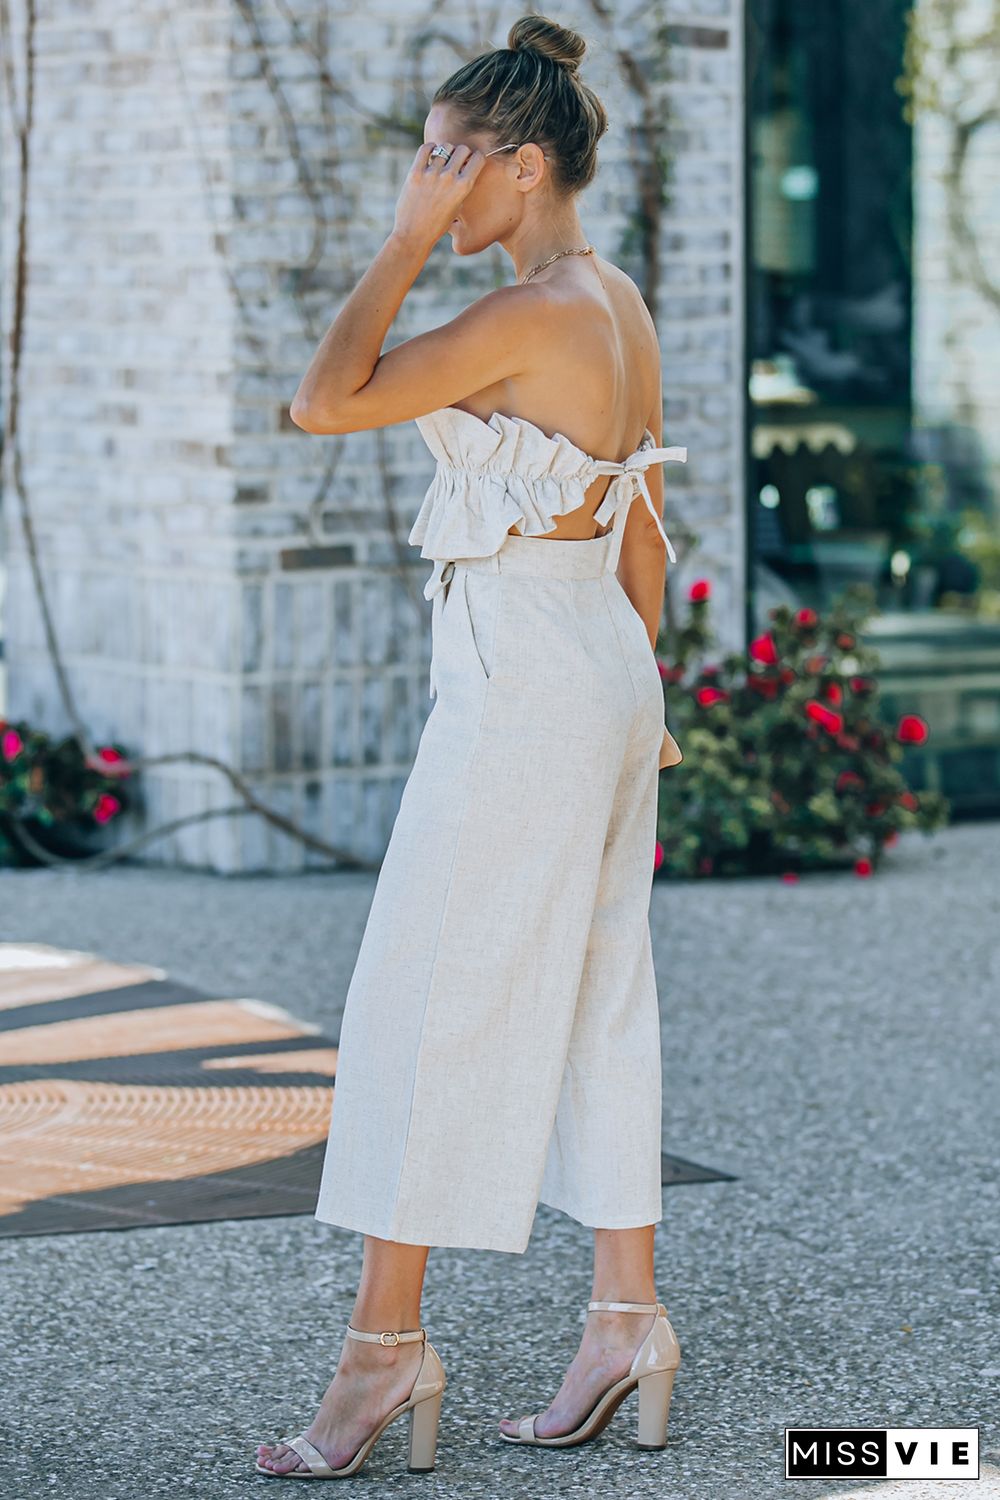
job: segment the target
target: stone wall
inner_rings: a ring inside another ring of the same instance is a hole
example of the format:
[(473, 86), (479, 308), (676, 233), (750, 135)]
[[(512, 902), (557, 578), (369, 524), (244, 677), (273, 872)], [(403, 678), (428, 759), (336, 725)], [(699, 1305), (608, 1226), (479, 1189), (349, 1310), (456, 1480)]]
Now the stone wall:
[[(230, 760), (239, 754), (238, 579), (234, 571), (233, 440), (234, 312), (217, 239), (231, 213), (229, 71), (232, 21), (227, 0), (131, 10), (100, 0), (85, 8), (58, 0), (39, 10), (28, 219), (28, 288), (19, 427), (24, 476), (55, 624), (78, 709), (98, 742), (115, 737), (137, 753), (155, 754), (190, 747)], [(70, 730), (45, 643), (8, 461), (5, 466), (3, 555), (9, 578), (4, 621), (8, 713), (59, 735)], [(147, 823), (203, 808), (211, 797), (232, 800), (217, 774), (174, 766), (145, 775)], [(149, 846), (149, 858), (235, 867), (238, 827), (220, 822), (191, 827)], [(3, 393), (7, 402), (18, 175), (8, 109), (3, 110)], [(10, 46), (23, 102), (23, 50), (18, 36)]]
[[(924, 452), (950, 469), (952, 494), (964, 490), (971, 501), (995, 512), (1000, 490), (1000, 361), (997, 357), (1000, 319), (1000, 126), (995, 117), (996, 81), (1000, 58), (1000, 25), (994, 0), (963, 0), (946, 29), (950, 9), (933, 0), (922, 0), (917, 9), (932, 47), (926, 66), (928, 83), (937, 86), (938, 108), (918, 108), (914, 124), (914, 402), (919, 418), (932, 432)], [(969, 131), (968, 144), (962, 147), (967, 125), (979, 117), (983, 124)]]
[[(485, 38), (473, 38), (468, 18), (397, 3), (357, 14), (305, 0), (290, 12), (267, 3), (146, 5), (138, 16), (95, 0), (83, 21), (68, 0), (55, 0), (38, 34), (28, 325), (21, 421), (26, 479), (70, 679), (91, 732), (150, 755), (188, 747), (221, 757), (245, 773), (262, 799), (322, 837), (368, 859), (382, 853), (426, 713), (430, 610), (420, 591), (430, 568), (405, 541), (433, 465), (413, 423), (343, 436), (307, 436), (289, 422), (288, 403), (321, 336), (385, 236), (436, 82), (474, 52), (502, 43), (515, 9)], [(743, 607), (742, 20), (739, 0), (697, 0), (655, 10), (631, 43), (673, 163), (659, 245), (658, 325), (664, 354), (664, 442), (687, 444), (689, 464), (665, 466), (667, 529), (698, 533), (698, 551), (671, 575), (677, 596), (697, 572), (714, 578), (724, 641), (740, 640)], [(601, 174), (580, 205), (588, 238), (642, 282), (641, 237), (636, 237), (639, 98), (619, 64), (620, 27), (601, 32), (589, 13), (559, 15), (589, 37), (588, 80), (606, 101), (613, 128), (601, 144)], [(6, 487), (8, 712), (59, 731), (67, 726), (44, 649), (9, 481)], [(325, 861), (257, 816), (198, 823), (148, 845), (147, 858), (227, 870), (293, 870)], [(445, 321), (477, 294), (510, 279), (510, 260), (496, 248), (473, 262), (455, 259), (444, 236), (407, 299), (386, 346)], [(179, 764), (145, 773), (148, 823), (239, 800), (217, 772)], [(3, 201), (13, 202), (16, 163), (5, 135)], [(3, 231), (7, 328), (13, 224), (5, 213)]]

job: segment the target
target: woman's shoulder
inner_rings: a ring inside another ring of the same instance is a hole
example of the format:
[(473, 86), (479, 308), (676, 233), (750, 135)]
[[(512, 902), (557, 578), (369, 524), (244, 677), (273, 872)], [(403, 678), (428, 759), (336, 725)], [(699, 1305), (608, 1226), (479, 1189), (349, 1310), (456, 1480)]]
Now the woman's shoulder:
[(550, 296), (539, 304), (539, 311), (547, 313), (554, 324), (560, 319), (565, 325), (578, 328), (581, 317), (585, 317), (595, 333), (600, 330), (602, 315), (617, 326), (617, 333), (627, 339), (635, 339), (650, 350), (657, 342), (655, 326), (645, 299), (639, 287), (629, 274), (613, 262), (594, 256), (600, 280), (588, 285), (579, 281), (543, 284)]
[(646, 299), (638, 285), (628, 273), (613, 263), (601, 260), (601, 270), (616, 289), (619, 297), (618, 309), (620, 313), (626, 313), (634, 320), (636, 332), (641, 332), (654, 343), (658, 343), (655, 324)]
[[(540, 324), (554, 327), (579, 318), (583, 313), (594, 313), (596, 288), (590, 290), (575, 282), (552, 279), (525, 283), (517, 282), (490, 289), (468, 305), (464, 312), (487, 321), (493, 319), (516, 319), (530, 331), (538, 332)], [(611, 309), (617, 316), (628, 313), (646, 330), (655, 334), (654, 324), (642, 292), (629, 274), (614, 263), (595, 256), (605, 289), (612, 288), (615, 293)]]

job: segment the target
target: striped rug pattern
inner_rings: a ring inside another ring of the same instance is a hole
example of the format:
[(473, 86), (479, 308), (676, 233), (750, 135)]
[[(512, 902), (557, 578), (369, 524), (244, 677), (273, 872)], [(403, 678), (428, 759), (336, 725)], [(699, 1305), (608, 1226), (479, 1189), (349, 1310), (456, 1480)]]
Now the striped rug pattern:
[(112, 963), (98, 955), (37, 944), (0, 943), (0, 1236), (312, 1212), (329, 1123), (337, 1050), (331, 1041), (276, 1006), (250, 998), (213, 997), (172, 981), (161, 969)]

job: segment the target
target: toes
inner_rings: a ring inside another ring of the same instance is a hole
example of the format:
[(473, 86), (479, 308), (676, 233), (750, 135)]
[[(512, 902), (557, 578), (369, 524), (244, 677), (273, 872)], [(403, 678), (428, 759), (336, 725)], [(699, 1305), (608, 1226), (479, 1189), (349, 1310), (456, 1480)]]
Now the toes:
[(292, 1469), (304, 1469), (305, 1467), (298, 1454), (287, 1450), (270, 1461), (276, 1475), (288, 1475)]
[(276, 1473), (287, 1473), (297, 1466), (305, 1467), (302, 1463), (300, 1456), (286, 1444), (279, 1442), (273, 1445), (267, 1444), (258, 1445), (259, 1461), (265, 1466), (272, 1469)]
[(297, 1467), (304, 1467), (301, 1459), (294, 1449), (284, 1444), (279, 1444), (282, 1451), (274, 1455), (276, 1463), (279, 1467), (279, 1472), (286, 1473)]

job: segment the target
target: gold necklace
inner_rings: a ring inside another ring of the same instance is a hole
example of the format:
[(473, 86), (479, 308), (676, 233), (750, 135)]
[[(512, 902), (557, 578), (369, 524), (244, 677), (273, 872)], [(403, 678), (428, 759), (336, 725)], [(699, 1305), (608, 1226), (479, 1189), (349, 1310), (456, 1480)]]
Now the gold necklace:
[(519, 284), (523, 284), (532, 276), (562, 256), (573, 254), (583, 255), (595, 253), (595, 247), (589, 243), (584, 249), (570, 249), (557, 252), (546, 260), (532, 267), (521, 279)]

